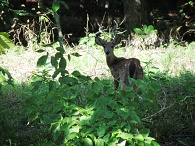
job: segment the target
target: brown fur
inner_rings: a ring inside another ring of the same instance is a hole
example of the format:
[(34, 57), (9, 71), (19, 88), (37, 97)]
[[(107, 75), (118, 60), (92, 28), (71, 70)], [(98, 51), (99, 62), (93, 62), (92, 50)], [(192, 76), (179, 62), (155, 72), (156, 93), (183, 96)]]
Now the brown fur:
[(123, 58), (117, 58), (114, 54), (114, 47), (118, 44), (120, 43), (121, 39), (119, 36), (116, 36), (114, 40), (111, 42), (104, 42), (101, 38), (97, 37), (95, 38), (96, 44), (97, 44), (103, 47), (104, 47), (104, 51), (106, 55), (106, 60), (107, 64), (111, 71), (111, 73), (114, 78), (114, 89), (117, 90), (119, 85), (119, 82), (121, 79), (122, 83), (122, 88), (126, 87), (124, 86), (128, 86), (132, 83), (128, 80), (129, 77), (137, 80), (138, 79), (142, 79), (143, 77), (143, 70), (140, 63), (139, 59), (135, 58), (131, 58), (127, 59)]

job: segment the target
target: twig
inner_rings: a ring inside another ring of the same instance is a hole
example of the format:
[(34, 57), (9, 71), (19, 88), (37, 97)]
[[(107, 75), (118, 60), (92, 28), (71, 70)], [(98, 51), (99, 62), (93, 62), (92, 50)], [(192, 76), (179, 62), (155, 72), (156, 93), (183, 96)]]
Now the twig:
[(141, 119), (143, 120), (143, 121), (155, 116), (160, 113), (169, 108), (178, 103), (180, 103), (184, 101), (188, 98), (192, 97), (194, 96), (186, 96), (183, 100), (176, 102), (172, 104), (167, 107), (165, 107), (161, 109), (157, 112), (147, 117)]

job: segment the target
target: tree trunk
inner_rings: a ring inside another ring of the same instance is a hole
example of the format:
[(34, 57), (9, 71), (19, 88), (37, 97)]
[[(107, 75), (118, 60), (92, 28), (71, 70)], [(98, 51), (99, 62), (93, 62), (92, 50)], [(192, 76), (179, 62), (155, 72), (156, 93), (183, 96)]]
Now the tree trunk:
[(129, 36), (129, 33), (133, 31), (134, 28), (139, 27), (140, 27), (142, 23), (145, 18), (144, 5), (145, 0), (123, 0), (124, 6), (124, 10), (125, 24), (125, 28), (127, 31)]

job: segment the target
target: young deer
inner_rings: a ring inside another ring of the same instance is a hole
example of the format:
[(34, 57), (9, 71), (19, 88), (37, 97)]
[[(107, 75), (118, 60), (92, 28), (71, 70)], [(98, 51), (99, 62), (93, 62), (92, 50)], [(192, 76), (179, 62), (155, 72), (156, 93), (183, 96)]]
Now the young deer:
[[(128, 79), (128, 78), (141, 79), (143, 78), (143, 70), (140, 64), (140, 60), (135, 58), (131, 58), (127, 59), (123, 58), (117, 58), (114, 54), (114, 47), (120, 43), (121, 39), (121, 37), (117, 35), (113, 41), (111, 42), (105, 42), (100, 38), (96, 36), (95, 40), (96, 44), (97, 44), (103, 47), (106, 57), (106, 61), (108, 66), (111, 71), (111, 73), (114, 78), (114, 89), (117, 90), (119, 85), (119, 81), (122, 80), (122, 90), (125, 86), (129, 86), (131, 83)], [(136, 87), (137, 86), (134, 86), (134, 90)]]

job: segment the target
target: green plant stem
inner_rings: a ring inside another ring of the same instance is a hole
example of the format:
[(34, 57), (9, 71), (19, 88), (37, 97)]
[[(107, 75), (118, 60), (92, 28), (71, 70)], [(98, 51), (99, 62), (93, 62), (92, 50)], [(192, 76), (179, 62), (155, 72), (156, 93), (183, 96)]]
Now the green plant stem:
[(54, 12), (54, 16), (56, 23), (58, 31), (58, 40), (61, 48), (63, 48), (63, 37), (60, 23), (60, 16), (56, 13), (58, 12)]

